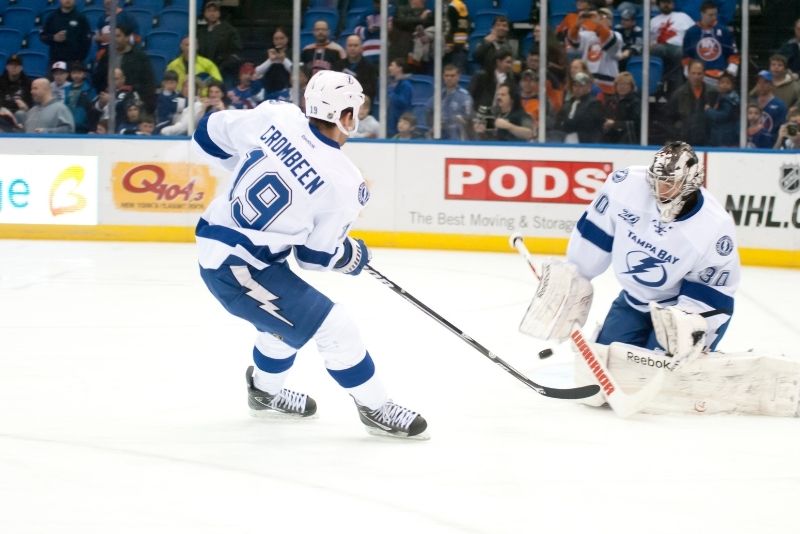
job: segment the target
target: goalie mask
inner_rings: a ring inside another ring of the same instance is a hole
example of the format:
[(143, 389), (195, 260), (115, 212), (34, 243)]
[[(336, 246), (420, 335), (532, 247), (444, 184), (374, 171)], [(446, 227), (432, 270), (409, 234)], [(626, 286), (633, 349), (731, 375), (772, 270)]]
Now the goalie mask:
[[(312, 76), (308, 83), (304, 94), (305, 100), (305, 113), (307, 117), (317, 119), (336, 124), (339, 130), (349, 137), (357, 129), (359, 121), (358, 116), (359, 108), (365, 102), (362, 85), (352, 76), (341, 72), (322, 70)], [(352, 130), (347, 130), (341, 123), (342, 112), (348, 109), (352, 109), (354, 122)]]
[(664, 146), (655, 154), (653, 162), (647, 172), (647, 178), (653, 192), (660, 214), (661, 221), (665, 223), (672, 222), (679, 214), (690, 196), (702, 186), (704, 175), (703, 167), (693, 149), (689, 144), (682, 142), (673, 142)]

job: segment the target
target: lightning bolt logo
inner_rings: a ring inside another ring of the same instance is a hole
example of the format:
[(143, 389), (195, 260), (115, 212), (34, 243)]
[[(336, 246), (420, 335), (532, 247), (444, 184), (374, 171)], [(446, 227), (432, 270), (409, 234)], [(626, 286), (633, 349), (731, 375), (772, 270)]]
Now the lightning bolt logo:
[(249, 270), (246, 266), (230, 266), (232, 273), (241, 286), (248, 289), (247, 295), (260, 303), (260, 308), (274, 317), (290, 326), (295, 326), (288, 320), (279, 314), (280, 309), (273, 301), (277, 300), (279, 297), (257, 283), (251, 276)]
[[(651, 256), (641, 251), (632, 251), (627, 256), (628, 271), (621, 273), (631, 275), (636, 282), (649, 287), (660, 287), (667, 279), (666, 271), (663, 266), (665, 261)], [(648, 276), (636, 276), (645, 274)]]
[(628, 271), (622, 274), (635, 274), (644, 273), (660, 264), (664, 263), (664, 261), (653, 257), (648, 256), (641, 259), (638, 265), (635, 266)]

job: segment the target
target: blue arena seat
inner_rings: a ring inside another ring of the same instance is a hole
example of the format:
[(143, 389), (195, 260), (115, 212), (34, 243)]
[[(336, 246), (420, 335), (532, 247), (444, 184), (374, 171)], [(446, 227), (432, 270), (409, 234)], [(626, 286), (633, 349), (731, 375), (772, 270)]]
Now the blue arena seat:
[(131, 8), (124, 11), (135, 19), (139, 27), (140, 35), (146, 35), (151, 32), (154, 24), (154, 18), (152, 12), (148, 10), (137, 8)]
[(49, 55), (50, 50), (48, 45), (41, 41), (40, 36), (40, 29), (34, 29), (29, 32), (25, 37), (24, 42), (24, 49), (27, 50), (39, 51), (45, 53)]
[(481, 10), (474, 13), (470, 13), (474, 25), (473, 28), (473, 32), (486, 34), (491, 31), (495, 17), (500, 16), (508, 16), (506, 11), (493, 9), (491, 10)]
[(520, 40), (519, 55), (523, 63), (525, 63), (525, 60), (532, 47), (534, 46), (533, 33), (528, 33)]
[(8, 0), (0, 0), (0, 17), (4, 13), (9, 6), (10, 1)]
[(163, 10), (157, 19), (158, 23), (157, 28), (161, 31), (174, 31), (183, 35), (188, 34), (189, 22), (189, 17), (188, 12), (182, 9), (168, 8)]
[(675, 0), (675, 10), (683, 12), (690, 16), (695, 21), (699, 20), (700, 16), (700, 7), (704, 0)]
[(22, 7), (9, 7), (3, 15), (3, 27), (16, 29), (24, 34), (31, 30), (34, 27), (36, 19), (36, 12), (30, 8)]
[(499, 0), (468, 0), (464, 3), (466, 3), (470, 14), (476, 12), (483, 10), (488, 10), (497, 9), (499, 5)]
[(549, 12), (574, 12), (576, 8), (576, 4), (575, 0), (549, 0), (548, 9), (549, 7)]
[(132, 8), (148, 10), (155, 15), (161, 11), (164, 7), (164, 0), (134, 0), (130, 3), (129, 8)]
[(345, 24), (343, 31), (343, 33), (353, 33), (355, 28), (361, 21), (365, 15), (371, 11), (370, 9), (362, 8), (357, 8), (355, 9), (350, 9), (346, 15)]
[(51, 7), (39, 12), (38, 12), (35, 23), (38, 26), (43, 26), (45, 22), (49, 17), (53, 13), (59, 9), (56, 7)]
[(373, 6), (373, 0), (350, 0), (349, 5), (349, 10), (357, 9), (358, 8), (371, 9)]
[(159, 53), (171, 58), (177, 57), (180, 52), (180, 45), (181, 35), (175, 32), (163, 31), (153, 31), (145, 37), (145, 47), (148, 52), (152, 52)]
[(93, 5), (92, 7), (88, 7), (82, 11), (83, 15), (87, 18), (91, 31), (97, 31), (100, 19), (105, 17), (105, 12), (101, 5), (100, 7), (96, 7)]
[(54, 1), (52, 0), (16, 0), (16, 3), (11, 7), (24, 7), (33, 10), (37, 14), (43, 11), (50, 9), (58, 8), (60, 4), (59, 0)]
[(23, 34), (18, 29), (12, 28), (0, 27), (0, 52), (4, 52), (6, 55), (10, 55), (18, 50), (23, 40)]
[(507, 15), (511, 22), (531, 22), (531, 7), (532, 9), (531, 0), (502, 0), (500, 7), (507, 12)]
[(411, 84), (413, 89), (412, 96), (412, 104), (425, 104), (431, 97), (433, 93), (433, 80), (432, 76), (424, 75), (412, 75), (407, 78)]
[(22, 50), (17, 53), (22, 60), (23, 70), (28, 76), (35, 77), (43, 77), (48, 75), (50, 70), (49, 60), (49, 56), (42, 52), (26, 50)]
[(412, 105), (412, 111), (417, 121), (416, 130), (419, 134), (424, 134), (431, 129), (431, 125), (428, 124), (427, 107), (425, 103), (417, 103)]
[[(662, 58), (650, 56), (649, 91), (650, 95), (654, 95), (662, 78), (664, 67)], [(633, 77), (640, 93), (641, 93), (643, 78), (643, 58), (640, 56), (633, 56), (628, 59), (626, 69)]]
[(312, 30), (314, 23), (318, 20), (325, 20), (328, 24), (332, 37), (334, 36), (337, 29), (339, 17), (338, 11), (334, 9), (316, 8), (307, 9), (303, 15), (302, 26), (303, 30)]
[(301, 31), (300, 38), (300, 46), (301, 50), (307, 46), (315, 42), (315, 38), (312, 31)]
[(154, 52), (147, 52), (147, 56), (149, 57), (154, 75), (157, 83), (160, 83), (163, 77), (166, 67), (170, 60), (168, 57), (162, 54)]

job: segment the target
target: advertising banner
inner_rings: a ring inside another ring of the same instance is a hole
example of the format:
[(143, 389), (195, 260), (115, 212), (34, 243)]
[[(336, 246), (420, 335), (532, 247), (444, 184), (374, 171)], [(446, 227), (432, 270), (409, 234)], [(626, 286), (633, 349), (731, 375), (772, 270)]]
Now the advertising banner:
[[(474, 235), (505, 235), (517, 231), (532, 237), (567, 238), (581, 214), (594, 197), (608, 175), (615, 169), (648, 162), (652, 151), (634, 149), (619, 151), (570, 147), (472, 146), (464, 144), (426, 144), (368, 145), (370, 150), (361, 149), (366, 145), (345, 146), (372, 186), (371, 201), (357, 227), (365, 229), (385, 229), (393, 231)], [(389, 161), (393, 163), (393, 169), (388, 168)]]
[(114, 205), (121, 210), (162, 213), (186, 211), (202, 213), (214, 197), (217, 182), (207, 165), (182, 162), (134, 162), (125, 161), (113, 163), (111, 176)]
[(737, 228), (737, 234), (740, 246), (789, 250), (800, 250), (800, 154), (796, 152), (784, 152), (764, 154), (725, 152), (727, 153), (708, 153), (708, 179), (716, 196), (731, 215)]
[(98, 158), (94, 156), (60, 155), (5, 155), (0, 155), (0, 224), (94, 225), (98, 224)]

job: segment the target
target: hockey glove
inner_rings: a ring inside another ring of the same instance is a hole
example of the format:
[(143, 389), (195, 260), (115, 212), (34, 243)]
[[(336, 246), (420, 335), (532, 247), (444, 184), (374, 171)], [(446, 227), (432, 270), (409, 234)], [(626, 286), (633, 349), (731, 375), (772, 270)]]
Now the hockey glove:
[(707, 331), (707, 321), (700, 315), (683, 311), (676, 306), (662, 308), (651, 302), (649, 306), (653, 325), (657, 341), (666, 352), (673, 357), (676, 365), (684, 361), (691, 361), (701, 353), (705, 346)]
[(344, 253), (338, 262), (334, 265), (333, 270), (339, 272), (350, 275), (358, 275), (368, 263), (371, 259), (371, 254), (365, 243), (359, 239), (354, 239), (348, 236), (343, 243)]

